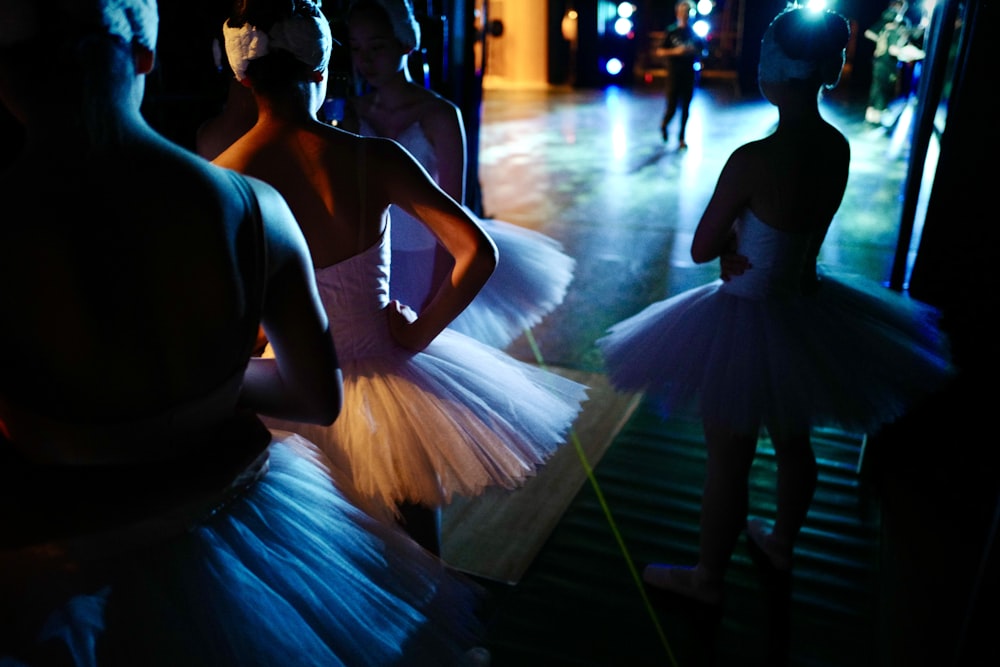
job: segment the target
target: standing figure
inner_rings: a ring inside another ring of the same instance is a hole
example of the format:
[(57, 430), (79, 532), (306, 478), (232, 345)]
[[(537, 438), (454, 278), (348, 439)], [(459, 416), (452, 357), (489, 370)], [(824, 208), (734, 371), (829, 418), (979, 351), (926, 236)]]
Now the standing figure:
[[(277, 0), (242, 1), (225, 25), (227, 55), (237, 78), (250, 84), (258, 106), (258, 122), (214, 161), (273, 184), (285, 196), (309, 244), (323, 303), (329, 315), (344, 373), (345, 405), (339, 419), (329, 428), (285, 420), (267, 420), (268, 425), (298, 432), (321, 446), (339, 468), (347, 471), (362, 495), (397, 520), (429, 551), (440, 553), (439, 509), (456, 494), (476, 495), (489, 485), (515, 489), (561, 446), (586, 397), (584, 386), (519, 360), (446, 327), (473, 299), (496, 267), (496, 248), (471, 214), (437, 186), (415, 159), (394, 140), (359, 136), (322, 122), (316, 116), (325, 98), (325, 75), (330, 53), (330, 28), (317, 6), (304, 0), (285, 10)], [(389, 284), (391, 248), (390, 206), (421, 219), (451, 256), (451, 270), (419, 313), (391, 297)]]
[(666, 94), (666, 108), (661, 124), (661, 131), (664, 142), (668, 141), (668, 132), (669, 126), (677, 111), (680, 110), (678, 136), (680, 149), (687, 148), (685, 133), (697, 80), (698, 66), (707, 49), (704, 39), (695, 33), (690, 23), (691, 17), (695, 11), (695, 4), (690, 0), (678, 0), (675, 5), (676, 22), (667, 27), (663, 43), (654, 53), (659, 57), (665, 57), (667, 61)]
[[(872, 282), (833, 276), (817, 268), (818, 253), (847, 186), (850, 151), (846, 138), (819, 114), (819, 91), (838, 83), (850, 31), (846, 18), (836, 13), (795, 6), (777, 15), (762, 39), (759, 75), (762, 93), (778, 110), (778, 124), (772, 134), (739, 147), (728, 159), (694, 235), (690, 254), (697, 264), (721, 259), (723, 278), (656, 303), (616, 325), (598, 342), (614, 386), (627, 391), (642, 391), (666, 414), (686, 408), (696, 408), (702, 419), (708, 458), (701, 512), (699, 561), (694, 568), (648, 564), (642, 576), (647, 584), (715, 604), (722, 600), (725, 574), (741, 530), (747, 529), (751, 545), (765, 554), (774, 570), (790, 572), (794, 547), (816, 489), (817, 467), (810, 439), (812, 426), (836, 426), (855, 432), (870, 432), (902, 415), (915, 402), (939, 388), (952, 372), (945, 335), (937, 328), (937, 310)], [(777, 460), (777, 515), (773, 524), (748, 517), (748, 480), (762, 426), (770, 434)]]
[(872, 64), (872, 78), (866, 111), (866, 121), (877, 125), (882, 124), (884, 115), (892, 101), (898, 97), (900, 80), (900, 58), (903, 48), (910, 43), (913, 32), (912, 26), (906, 15), (908, 3), (903, 0), (892, 0), (876, 24), (865, 30), (864, 36), (875, 43)]
[[(343, 400), (339, 365), (304, 237), (284, 200), (271, 185), (211, 165), (156, 133), (140, 114), (145, 77), (153, 68), (159, 16), (154, 0), (0, 0), (0, 101), (24, 127), (24, 147), (0, 173), (0, 285), (0, 645), (0, 663), (23, 665), (191, 665), (221, 667), (249, 665), (456, 665), (471, 644), (478, 587), (453, 575), (402, 531), (360, 511), (353, 487), (310, 442), (291, 433), (268, 432), (256, 413), (326, 425), (337, 419)], [(276, 352), (273, 359), (250, 358), (261, 322)]]
[[(420, 28), (409, 0), (356, 0), (348, 11), (348, 33), (354, 72), (371, 90), (350, 101), (348, 121), (342, 127), (366, 136), (381, 136), (396, 140), (411, 153), (445, 192), (464, 204), (467, 173), (466, 134), (461, 112), (455, 104), (412, 80), (407, 64), (409, 54), (420, 46)], [(562, 303), (573, 276), (575, 261), (564, 253), (558, 241), (539, 233), (504, 221), (485, 219), (479, 221), (499, 249), (498, 266), (479, 295), (448, 327), (502, 349)], [(442, 246), (422, 222), (398, 207), (392, 207), (393, 235), (390, 294), (419, 311), (427, 304), (441, 278), (450, 268), (450, 259)]]

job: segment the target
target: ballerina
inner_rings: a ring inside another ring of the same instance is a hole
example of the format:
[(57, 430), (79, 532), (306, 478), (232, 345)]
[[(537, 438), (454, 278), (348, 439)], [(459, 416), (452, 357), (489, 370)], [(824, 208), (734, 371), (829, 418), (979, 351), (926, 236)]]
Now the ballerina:
[[(413, 82), (408, 69), (408, 56), (420, 46), (420, 29), (409, 0), (355, 0), (347, 13), (348, 37), (355, 74), (373, 90), (350, 101), (343, 128), (368, 136), (393, 138), (406, 148), (450, 196), (464, 204), (467, 174), (466, 132), (459, 107), (435, 92)], [(560, 243), (541, 233), (503, 221), (488, 218), (478, 220), (498, 247), (499, 261), (495, 272), (471, 304), (448, 327), (502, 349), (563, 303), (573, 276), (576, 261), (564, 252)], [(419, 311), (425, 306), (440, 279), (449, 270), (450, 258), (424, 224), (398, 207), (393, 207), (393, 238), (390, 294)]]
[[(323, 448), (338, 467), (348, 472), (361, 494), (382, 508), (432, 552), (440, 554), (439, 509), (456, 494), (476, 495), (492, 484), (509, 490), (518, 487), (561, 446), (586, 397), (584, 386), (446, 328), (478, 293), (496, 265), (495, 247), (472, 215), (436, 185), (414, 158), (393, 140), (359, 136), (317, 120), (316, 114), (325, 97), (325, 73), (331, 49), (329, 25), (312, 3), (299, 2), (289, 14), (276, 10), (274, 0), (249, 1), (225, 26), (227, 55), (237, 78), (250, 84), (259, 108), (257, 125), (217, 157), (214, 163), (264, 179), (284, 194), (309, 243), (323, 301), (329, 315), (344, 373), (345, 405), (340, 417), (330, 428), (289, 421), (267, 420), (268, 425), (300, 433)], [(421, 219), (452, 256), (451, 270), (419, 314), (390, 296), (389, 280), (391, 244), (390, 206)]]
[[(475, 641), (478, 586), (452, 573), (399, 529), (361, 511), (359, 495), (313, 444), (294, 434), (268, 431), (255, 413), (328, 425), (338, 417), (343, 399), (339, 365), (304, 237), (284, 200), (270, 185), (212, 165), (157, 134), (140, 114), (144, 77), (153, 67), (159, 15), (153, 0), (1, 0), (0, 5), (0, 101), (25, 126), (25, 147), (0, 175), (0, 196), (9, 208), (0, 221), (0, 430), (0, 663), (42, 665), (457, 665)], [(274, 359), (250, 358), (261, 321), (275, 350)]]
[[(819, 90), (833, 88), (839, 80), (850, 30), (846, 19), (837, 13), (792, 6), (776, 16), (763, 36), (759, 72), (761, 92), (780, 112), (774, 133), (740, 147), (729, 157), (694, 235), (690, 254), (696, 263), (721, 260), (722, 279), (655, 303), (614, 326), (597, 342), (613, 384), (621, 390), (643, 391), (665, 414), (696, 407), (703, 423), (708, 459), (702, 506), (699, 561), (693, 568), (651, 563), (642, 574), (648, 584), (717, 605), (723, 598), (725, 573), (741, 531), (746, 528), (752, 548), (762, 551), (773, 568), (786, 573), (791, 569), (794, 543), (805, 520), (816, 487), (817, 467), (810, 439), (811, 427), (826, 425), (867, 433), (901, 416), (913, 403), (937, 390), (952, 374), (946, 337), (939, 328), (936, 309), (867, 280), (833, 275), (816, 267), (819, 251), (846, 189), (851, 148), (844, 135), (820, 116)], [(778, 467), (776, 519), (772, 525), (756, 517), (748, 520), (748, 479), (761, 427), (766, 428), (773, 442)]]

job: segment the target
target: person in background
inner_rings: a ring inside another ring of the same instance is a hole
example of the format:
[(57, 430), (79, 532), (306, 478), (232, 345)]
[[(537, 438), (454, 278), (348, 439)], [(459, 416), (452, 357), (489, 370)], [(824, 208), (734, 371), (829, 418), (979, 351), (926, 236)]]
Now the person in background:
[[(467, 170), (466, 132), (460, 109), (452, 102), (412, 80), (408, 65), (409, 55), (420, 47), (420, 28), (409, 0), (356, 0), (348, 8), (347, 25), (353, 70), (365, 92), (349, 100), (344, 128), (366, 136), (380, 136), (395, 140), (410, 152), (443, 190), (460, 203), (465, 203)], [(497, 245), (499, 264), (482, 291), (448, 327), (502, 349), (564, 302), (576, 263), (554, 239), (532, 230), (499, 220), (479, 219), (480, 224)], [(423, 223), (398, 207), (393, 207), (393, 248), (390, 293), (419, 312), (427, 304), (442, 275), (449, 270), (450, 258)]]
[[(282, 196), (263, 182), (212, 165), (155, 133), (140, 113), (145, 77), (152, 70), (159, 24), (154, 0), (0, 0), (0, 102), (24, 128), (24, 147), (0, 172), (0, 285), (0, 633), (0, 663), (35, 665), (206, 665), (459, 664), (475, 641), (479, 587), (451, 573), (402, 531), (363, 512), (354, 486), (304, 437), (265, 429), (256, 413), (326, 425), (338, 418), (343, 402), (340, 367), (304, 237)], [(261, 322), (274, 349), (273, 359), (250, 359)]]
[[(702, 498), (698, 563), (694, 567), (649, 563), (642, 573), (646, 584), (712, 605), (722, 603), (726, 571), (742, 530), (768, 569), (786, 576), (792, 571), (795, 542), (808, 514), (817, 480), (817, 465), (810, 438), (813, 426), (835, 426), (854, 433), (871, 433), (943, 386), (953, 374), (947, 337), (938, 326), (938, 311), (873, 281), (834, 275), (817, 267), (818, 254), (847, 187), (851, 148), (843, 134), (820, 115), (819, 92), (838, 83), (850, 34), (848, 20), (835, 12), (793, 6), (778, 14), (764, 33), (758, 74), (763, 95), (778, 111), (778, 124), (770, 135), (741, 146), (728, 158), (694, 235), (690, 253), (697, 264), (720, 259), (722, 278), (660, 301), (611, 327), (598, 342), (614, 386), (625, 391), (644, 391), (664, 415), (693, 407), (701, 417), (707, 452), (707, 473)], [(774, 522), (749, 515), (749, 476), (762, 428), (769, 434), (777, 461), (776, 513)]]
[(666, 106), (660, 127), (663, 141), (667, 143), (669, 126), (678, 110), (680, 111), (678, 131), (678, 149), (687, 149), (686, 129), (698, 76), (698, 67), (701, 60), (706, 54), (707, 46), (703, 38), (695, 33), (690, 22), (691, 18), (695, 11), (695, 4), (690, 0), (679, 0), (674, 4), (676, 21), (667, 27), (663, 44), (653, 52), (658, 57), (667, 59), (667, 75), (665, 84)]
[(910, 44), (914, 33), (912, 24), (907, 17), (908, 3), (903, 0), (892, 0), (880, 17), (877, 23), (864, 31), (864, 36), (875, 43), (872, 64), (872, 77), (865, 117), (866, 122), (878, 125), (883, 124), (883, 115), (887, 112), (889, 105), (900, 95), (900, 57), (905, 47)]
[[(285, 196), (306, 238), (344, 372), (345, 406), (338, 420), (330, 428), (291, 420), (264, 420), (273, 427), (296, 432), (317, 443), (350, 478), (367, 501), (382, 508), (386, 521), (397, 521), (432, 553), (440, 554), (440, 508), (457, 494), (476, 495), (492, 484), (511, 489), (521, 484), (561, 446), (586, 397), (584, 386), (519, 360), (446, 327), (476, 296), (496, 266), (496, 248), (470, 212), (445, 193), (403, 147), (390, 139), (361, 137), (319, 120), (317, 114), (325, 98), (325, 78), (332, 46), (329, 25), (316, 4), (303, 0), (288, 5), (275, 0), (241, 1), (225, 24), (227, 56), (237, 78), (250, 84), (258, 109), (258, 123), (214, 160), (216, 164), (264, 179)], [(390, 285), (392, 222), (390, 207), (417, 217), (451, 255), (451, 269), (419, 313), (393, 297)]]

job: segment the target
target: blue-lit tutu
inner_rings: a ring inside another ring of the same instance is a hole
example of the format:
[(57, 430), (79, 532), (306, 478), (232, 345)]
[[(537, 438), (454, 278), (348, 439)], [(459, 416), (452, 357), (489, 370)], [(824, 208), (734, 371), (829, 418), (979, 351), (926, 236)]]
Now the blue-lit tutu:
[[(32, 647), (36, 657), (58, 655), (71, 665), (196, 665), (208, 667), (354, 665), (453, 665), (472, 644), (479, 629), (473, 611), (481, 591), (473, 583), (448, 572), (440, 562), (397, 529), (360, 511), (351, 499), (354, 493), (337, 472), (333, 474), (313, 445), (296, 435), (279, 433), (270, 447), (268, 468), (264, 476), (181, 535), (119, 558), (105, 585), (73, 597), (49, 616)], [(8, 656), (4, 665), (40, 664), (27, 656), (22, 660)]]
[(946, 337), (938, 327), (939, 313), (934, 308), (868, 280), (822, 273), (814, 290), (801, 291), (801, 261), (794, 260), (808, 250), (808, 239), (768, 227), (747, 211), (740, 226), (741, 254), (751, 258), (753, 268), (727, 282), (718, 280), (655, 303), (614, 326), (597, 342), (614, 386), (626, 391), (643, 391), (667, 415), (680, 410), (699, 413), (705, 420), (743, 432), (755, 432), (761, 423), (773, 431), (800, 433), (812, 426), (832, 426), (859, 433), (873, 432), (881, 425), (895, 420), (915, 403), (941, 387), (953, 374)]

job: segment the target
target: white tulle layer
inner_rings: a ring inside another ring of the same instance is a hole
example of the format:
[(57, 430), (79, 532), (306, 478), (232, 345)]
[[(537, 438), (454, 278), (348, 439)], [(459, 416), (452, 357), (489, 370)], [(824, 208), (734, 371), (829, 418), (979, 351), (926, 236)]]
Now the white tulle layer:
[(494, 347), (505, 348), (527, 329), (537, 324), (563, 302), (574, 274), (575, 260), (563, 251), (561, 244), (546, 235), (499, 220), (483, 219), (481, 224), (497, 245), (499, 260), (496, 270), (473, 302), (450, 326), (454, 329)]
[[(498, 264), (493, 274), (471, 304), (448, 327), (489, 345), (503, 349), (526, 330), (535, 325), (562, 303), (574, 276), (575, 260), (565, 253), (557, 241), (541, 233), (502, 221), (486, 219), (480, 221), (498, 248)], [(392, 252), (391, 296), (409, 305), (424, 303), (433, 289), (429, 268), (436, 253), (433, 247), (421, 250), (397, 248), (394, 244)]]
[(726, 293), (719, 280), (653, 304), (609, 329), (609, 334), (597, 341), (613, 384), (624, 391), (645, 390), (667, 415), (677, 410), (697, 410), (703, 417), (741, 432), (754, 432), (761, 423), (773, 431), (799, 432), (810, 426), (834, 426), (858, 433), (870, 432), (902, 415), (915, 401), (940, 387), (952, 373), (946, 339), (938, 328), (938, 313), (931, 307), (866, 280), (824, 274), (815, 295), (753, 299)]
[(252, 489), (191, 531), (139, 555), (125, 559), (112, 584), (95, 595), (77, 596), (52, 616), (38, 641), (64, 644), (75, 665), (196, 665), (210, 667), (350, 665), (453, 665), (470, 645), (477, 630), (472, 607), (479, 593), (475, 585), (446, 571), (441, 563), (394, 528), (363, 513), (348, 499), (353, 492), (332, 477), (312, 444), (292, 434), (281, 434), (271, 447), (269, 472)]
[(517, 360), (500, 351), (448, 329), (417, 355), (396, 346), (371, 356), (342, 360), (345, 402), (339, 418), (329, 427), (265, 420), (268, 426), (297, 431), (321, 447), (338, 467), (350, 473), (359, 492), (390, 508), (403, 501), (439, 506), (450, 501), (454, 494), (473, 496), (492, 484), (509, 490), (520, 485), (562, 445), (586, 398), (586, 387), (550, 371)]

